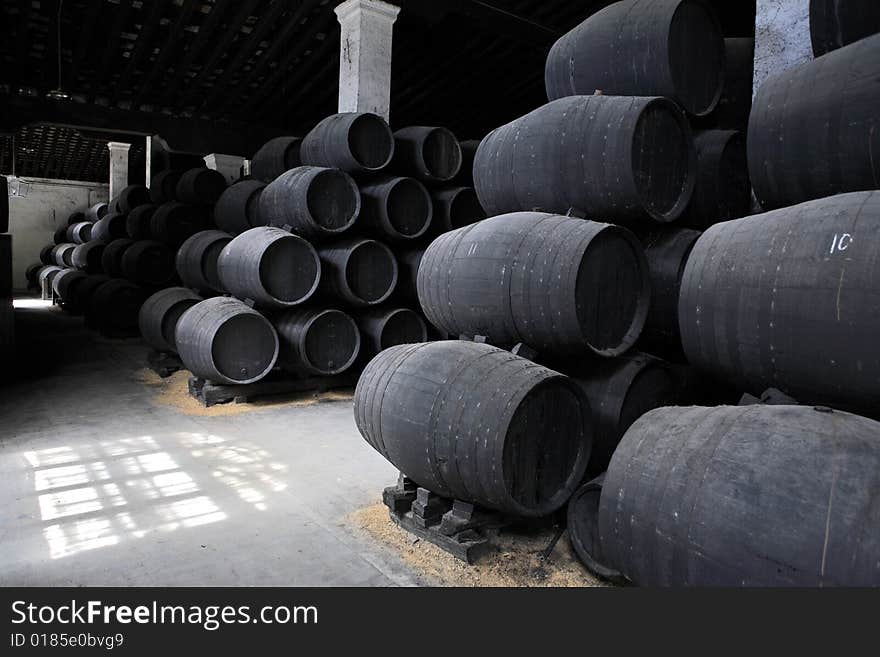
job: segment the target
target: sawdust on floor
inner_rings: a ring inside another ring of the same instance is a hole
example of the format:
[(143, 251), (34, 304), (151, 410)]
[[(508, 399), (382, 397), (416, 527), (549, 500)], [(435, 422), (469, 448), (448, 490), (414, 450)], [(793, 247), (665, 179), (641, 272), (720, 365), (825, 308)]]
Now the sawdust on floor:
[(542, 562), (541, 556), (552, 540), (554, 532), (548, 529), (529, 533), (503, 533), (494, 541), (498, 550), (484, 556), (475, 564), (468, 565), (427, 541), (420, 539), (400, 528), (390, 519), (388, 508), (381, 502), (359, 510), (348, 516), (347, 521), (397, 553), (408, 566), (436, 585), (467, 587), (593, 587), (606, 585), (588, 572), (578, 560), (569, 544), (567, 533), (561, 537), (547, 560)]
[(193, 416), (205, 416), (209, 417), (234, 415), (275, 408), (308, 406), (319, 403), (342, 401), (351, 401), (353, 397), (353, 390), (333, 390), (316, 394), (310, 391), (274, 396), (242, 403), (232, 402), (206, 407), (189, 394), (188, 383), (190, 373), (185, 370), (179, 371), (164, 379), (158, 376), (152, 369), (142, 368), (133, 374), (136, 380), (155, 390), (154, 402), (159, 405), (173, 408), (182, 413)]

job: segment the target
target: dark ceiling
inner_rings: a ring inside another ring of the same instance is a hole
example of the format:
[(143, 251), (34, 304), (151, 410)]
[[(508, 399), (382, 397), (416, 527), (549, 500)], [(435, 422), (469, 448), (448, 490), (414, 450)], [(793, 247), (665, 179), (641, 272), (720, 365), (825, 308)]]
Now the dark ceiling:
[[(173, 149), (200, 150), (197, 145), (248, 155), (264, 139), (277, 134), (300, 134), (336, 108), (339, 28), (333, 8), (340, 0), (61, 0), (3, 0), (0, 35), (0, 99), (6, 106), (0, 142), (0, 172), (11, 173), (14, 135), (16, 175), (101, 181), (107, 178), (107, 139), (132, 140), (135, 157), (143, 157), (143, 134), (160, 133)], [(493, 128), (545, 102), (542, 64), (551, 44), (562, 34), (610, 0), (403, 0), (394, 35), (392, 79), (392, 125), (436, 124), (449, 126), (461, 138), (479, 138)], [(754, 24), (754, 2), (716, 1), (727, 36), (751, 36)], [(60, 5), (61, 88), (71, 99), (54, 101), (45, 94), (59, 87), (57, 31)]]

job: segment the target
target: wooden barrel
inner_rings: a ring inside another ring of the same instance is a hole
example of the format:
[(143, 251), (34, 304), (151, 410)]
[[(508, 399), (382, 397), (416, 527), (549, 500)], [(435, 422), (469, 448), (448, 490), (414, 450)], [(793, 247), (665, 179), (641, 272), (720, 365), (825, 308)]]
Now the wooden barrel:
[(469, 225), (486, 218), (486, 213), (481, 206), (475, 190), (471, 187), (452, 187), (431, 190), (434, 210), (430, 234), (437, 235)]
[(214, 210), (214, 221), (219, 229), (231, 235), (237, 235), (253, 227), (261, 225), (259, 217), (259, 199), (266, 186), (264, 182), (257, 180), (242, 180), (226, 188), (218, 200)]
[(79, 314), (88, 313), (91, 306), (91, 301), (95, 291), (104, 283), (111, 279), (105, 275), (101, 274), (92, 275), (87, 273), (85, 278), (78, 281), (71, 287), (68, 293), (68, 298), (64, 300), (65, 307), (71, 312), (75, 314)]
[(630, 352), (617, 358), (594, 360), (582, 366), (572, 373), (575, 380), (581, 387), (590, 402), (594, 431), (593, 448), (588, 466), (588, 475), (595, 476), (605, 471), (613, 453), (627, 429), (644, 413), (659, 407), (675, 404), (678, 400), (679, 388), (678, 380), (669, 364), (652, 356), (636, 352)]
[(141, 240), (152, 239), (152, 231), (151, 226), (152, 218), (159, 206), (152, 204), (142, 204), (132, 210), (128, 215), (126, 221), (126, 230), (128, 237), (134, 240)]
[(175, 194), (176, 199), (183, 203), (195, 205), (214, 205), (217, 201), (227, 186), (226, 180), (222, 174), (215, 170), (207, 168), (192, 168), (183, 173), (177, 183)]
[(840, 193), (880, 188), (880, 168), (877, 164), (877, 154), (880, 150), (880, 42), (878, 34), (771, 76), (758, 88), (749, 122), (747, 143), (749, 172), (756, 197), (765, 211)]
[(71, 226), (78, 223), (86, 222), (85, 212), (81, 211), (75, 211), (69, 215), (67, 222), (67, 226)]
[(653, 354), (672, 360), (679, 361), (683, 356), (679, 324), (679, 298), (685, 266), (695, 243), (701, 234), (697, 231), (672, 227), (666, 227), (646, 233), (642, 238), (651, 284), (651, 297), (650, 308), (640, 341), (641, 348)]
[(64, 268), (57, 265), (45, 265), (38, 271), (37, 280), (38, 288), (40, 289), (53, 290), (52, 286), (54, 279)]
[(102, 268), (105, 274), (112, 278), (123, 278), (122, 259), (125, 252), (136, 241), (126, 238), (120, 238), (107, 244), (102, 253), (101, 258)]
[(169, 202), (159, 206), (153, 214), (150, 221), (150, 231), (153, 238), (175, 248), (181, 246), (183, 242), (194, 234), (207, 228), (209, 224), (204, 208), (177, 202)]
[(459, 143), (462, 156), (462, 162), (458, 174), (454, 180), (457, 184), (464, 186), (473, 187), (473, 168), (475, 156), (481, 140), (464, 140)]
[(398, 277), (397, 262), (391, 250), (384, 244), (375, 240), (358, 238), (338, 241), (318, 248), (323, 272), (321, 281), (324, 294), (335, 300), (357, 307), (376, 305), (388, 299), (396, 288)]
[(603, 483), (599, 512), (600, 541), (609, 565), (637, 584), (647, 586), (880, 586), (880, 532), (876, 531), (880, 510), (880, 423), (824, 407), (755, 405), (740, 407), (661, 408), (648, 413), (630, 427), (614, 455)]
[(68, 226), (66, 233), (67, 240), (74, 244), (81, 244), (90, 241), (94, 224), (90, 222), (79, 222)]
[(547, 516), (565, 503), (582, 478), (590, 450), (589, 404), (578, 386), (567, 377), (493, 346), (465, 341), (446, 341), (422, 344), (394, 346), (383, 351), (369, 363), (360, 378), (355, 393), (355, 422), (366, 441), (403, 473), (423, 487), (437, 494), (523, 517)]
[(220, 279), (218, 271), (218, 259), (224, 247), (232, 240), (232, 236), (224, 232), (216, 230), (210, 230), (197, 233), (184, 242), (176, 254), (176, 269), (184, 286), (210, 293), (223, 293), (225, 289)]
[(326, 238), (336, 236), (347, 230), (353, 225), (361, 210), (361, 200), (357, 185), (349, 175), (341, 170), (310, 166), (303, 166), (285, 172), (266, 187), (260, 196), (258, 206), (259, 224), (283, 228), (288, 227), (298, 234), (308, 238)]
[(754, 77), (755, 38), (725, 38), (725, 68), (723, 93), (715, 110), (709, 118), (711, 127), (718, 129), (728, 129), (737, 130), (745, 134), (747, 128), (752, 105)]
[(400, 297), (408, 301), (418, 301), (417, 278), (420, 264), (425, 252), (425, 249), (413, 249), (409, 250), (400, 250), (396, 252), (399, 274), (397, 288)]
[(153, 240), (143, 240), (135, 242), (124, 250), (120, 263), (123, 276), (131, 281), (145, 286), (156, 287), (168, 285), (175, 279), (176, 272), (174, 251), (164, 244)]
[(108, 203), (100, 202), (89, 207), (85, 212), (85, 220), (93, 223), (104, 217), (109, 212)]
[(57, 244), (53, 244), (55, 243), (43, 246), (40, 251), (39, 256), (40, 262), (44, 265), (50, 265), (54, 263), (53, 256), (53, 250)]
[(349, 315), (339, 310), (314, 308), (306, 309), (295, 308), (285, 311), (274, 320), (280, 343), (279, 363), (285, 370), (302, 371), (319, 375), (332, 375), (341, 373), (353, 365), (359, 354), (361, 343), (361, 337), (356, 323)]
[(402, 177), (385, 177), (359, 186), (362, 204), (358, 224), (361, 231), (379, 239), (400, 242), (417, 239), (426, 234), (431, 224), (433, 212), (433, 206), (431, 196), (423, 184), (414, 178)]
[(311, 244), (300, 237), (275, 227), (258, 227), (244, 232), (233, 239), (222, 249), (217, 262), (219, 279), (224, 289), (240, 299), (248, 299), (262, 306), (280, 308), (288, 307), (304, 303), (315, 293), (322, 277), (322, 267), (317, 253)]
[(77, 245), (72, 253), (71, 259), (74, 267), (84, 271), (88, 274), (99, 274), (103, 273), (103, 265), (102, 260), (103, 252), (106, 246), (104, 242), (93, 240), (81, 245)]
[(177, 323), (184, 312), (203, 299), (191, 290), (180, 287), (172, 287), (158, 291), (147, 299), (141, 307), (138, 316), (138, 324), (141, 335), (147, 344), (160, 351), (169, 352), (176, 352), (176, 341), (175, 334)]
[(694, 246), (683, 274), (679, 306), (679, 325), (687, 361), (756, 395), (773, 386), (803, 403), (819, 403), (876, 414), (880, 390), (880, 351), (876, 347), (876, 337), (880, 332), (880, 298), (877, 294), (877, 282), (880, 278), (880, 241), (875, 238), (880, 230), (880, 191), (843, 194), (717, 225), (704, 232)]
[(263, 378), (272, 370), (278, 356), (279, 342), (275, 329), (268, 320), (239, 300), (227, 297), (214, 297), (198, 303), (183, 313), (177, 323), (175, 338), (178, 353), (183, 363), (195, 376), (218, 383), (237, 384), (253, 383)]
[(61, 267), (73, 267), (72, 258), (73, 251), (76, 247), (76, 244), (64, 243), (53, 246), (51, 253), (51, 259), (53, 263)]
[(118, 206), (121, 212), (127, 214), (131, 212), (134, 208), (152, 203), (149, 189), (143, 185), (136, 184), (130, 185), (122, 189), (118, 198)]
[(880, 32), (880, 4), (874, 0), (810, 0), (809, 10), (810, 30), (813, 53), (818, 57)]
[(108, 243), (115, 239), (124, 238), (128, 236), (127, 229), (127, 216), (123, 214), (115, 212), (110, 212), (93, 224), (90, 240)]
[(520, 210), (536, 210), (565, 214), (572, 208), (590, 218), (627, 223), (648, 219), (667, 223), (678, 218), (690, 202), (696, 174), (696, 156), (690, 129), (681, 110), (666, 98), (594, 96), (576, 96), (553, 101), (510, 123), (495, 130), (484, 139), (477, 152), (474, 167), (474, 183), (481, 205), (490, 216)]
[(301, 165), (300, 150), (302, 139), (290, 136), (282, 136), (274, 138), (263, 144), (251, 159), (250, 170), (250, 175), (257, 180), (268, 184), (285, 172)]
[(413, 176), (421, 180), (433, 182), (446, 182), (458, 175), (462, 162), (462, 155), (460, 145), (454, 134), (444, 127), (412, 126), (395, 131), (394, 136), (395, 142), (393, 168), (402, 175)]
[(709, 130), (697, 133), (694, 140), (697, 156), (697, 171), (696, 182), (691, 202), (678, 223), (702, 230), (716, 223), (749, 215), (751, 208), (751, 187), (749, 179), (745, 137), (737, 131)]
[(168, 169), (161, 171), (152, 177), (149, 190), (152, 204), (159, 205), (176, 200), (176, 187), (182, 175), (181, 171)]
[(429, 321), (446, 334), (486, 335), (491, 344), (508, 347), (523, 342), (542, 353), (563, 355), (590, 352), (603, 356), (617, 356), (633, 346), (642, 330), (650, 303), (648, 269), (641, 246), (631, 232), (618, 226), (536, 212), (524, 212), (497, 216), (440, 236), (427, 248), (419, 267), (417, 284), (419, 301)]
[(119, 279), (112, 279), (98, 286), (91, 295), (89, 310), (91, 324), (101, 330), (113, 332), (129, 333), (137, 329), (138, 315), (141, 306), (147, 297), (144, 290), (130, 281)]
[(379, 116), (371, 113), (340, 113), (329, 116), (317, 124), (303, 139), (300, 149), (301, 164), (322, 167), (337, 168), (349, 172), (373, 172), (381, 170), (391, 162), (394, 153), (395, 143), (394, 136), (386, 121)]
[(74, 269), (69, 268), (57, 273), (52, 282), (52, 289), (56, 296), (61, 302), (64, 309), (72, 314), (80, 313), (82, 309), (77, 306), (76, 288), (88, 277), (84, 272)]
[(67, 230), (68, 230), (68, 226), (59, 226), (55, 231), (53, 235), (53, 240), (54, 244), (62, 244), (68, 241)]
[(607, 565), (607, 558), (602, 550), (598, 527), (599, 507), (605, 474), (604, 473), (585, 483), (575, 491), (568, 503), (567, 510), (567, 527), (571, 545), (579, 559), (591, 573), (607, 581), (617, 584), (626, 584), (626, 579), (620, 573)]
[(29, 265), (25, 271), (25, 276), (27, 284), (27, 289), (31, 290), (37, 288), (37, 277), (40, 269), (45, 265), (41, 262), (37, 262)]
[(545, 67), (545, 82), (548, 99), (553, 100), (566, 96), (587, 95), (599, 91), (609, 96), (663, 96), (671, 98), (692, 115), (701, 116), (711, 112), (719, 100), (723, 85), (724, 45), (721, 27), (713, 9), (704, 0), (621, 0), (595, 13), (559, 39), (550, 50)]
[(426, 323), (418, 313), (406, 308), (373, 308), (359, 312), (355, 317), (363, 337), (363, 352), (372, 357), (383, 350), (396, 345), (427, 342), (429, 338)]

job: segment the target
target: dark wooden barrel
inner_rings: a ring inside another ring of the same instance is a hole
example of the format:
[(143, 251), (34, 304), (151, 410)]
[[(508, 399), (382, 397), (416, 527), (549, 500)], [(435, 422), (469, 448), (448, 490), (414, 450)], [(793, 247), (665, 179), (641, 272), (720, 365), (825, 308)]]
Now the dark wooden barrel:
[(880, 32), (880, 4), (875, 0), (810, 0), (809, 13), (811, 41), (814, 55), (818, 57)]
[(125, 333), (134, 332), (137, 328), (139, 310), (146, 298), (147, 294), (144, 289), (127, 280), (119, 279), (111, 279), (97, 287), (92, 294), (88, 311), (90, 315), (89, 321), (96, 328), (106, 331)]
[(50, 265), (54, 263), (53, 256), (53, 251), (56, 245), (54, 243), (43, 246), (40, 251), (39, 256), (40, 262), (44, 265)]
[(52, 286), (55, 276), (65, 269), (57, 265), (44, 265), (39, 271), (37, 277), (38, 289), (44, 289), (44, 284), (46, 290), (53, 290)]
[(607, 566), (607, 558), (604, 554), (599, 536), (599, 508), (605, 473), (585, 483), (575, 491), (568, 503), (567, 510), (567, 526), (570, 542), (578, 558), (591, 573), (607, 581), (617, 584), (626, 584), (626, 579), (619, 572)]
[(267, 184), (259, 180), (243, 180), (231, 185), (224, 190), (217, 202), (214, 209), (214, 221), (219, 229), (231, 235), (236, 235), (261, 224), (259, 217), (259, 199)]
[(319, 248), (322, 270), (321, 284), (324, 294), (334, 299), (356, 307), (376, 305), (388, 299), (396, 288), (398, 277), (397, 262), (391, 250), (384, 244), (375, 240), (355, 238), (336, 242)]
[(482, 142), (477, 152), (474, 167), (475, 186), (481, 205), (490, 216), (520, 210), (536, 210), (566, 214), (572, 207), (590, 218), (626, 223), (648, 219), (667, 223), (678, 218), (690, 201), (696, 174), (696, 156), (690, 129), (681, 110), (670, 100), (663, 98), (597, 96), (578, 96), (556, 100), (490, 133)]
[(462, 162), (458, 174), (454, 180), (457, 184), (464, 186), (473, 187), (473, 168), (475, 156), (481, 140), (466, 140), (459, 142), (462, 158)]
[(29, 265), (25, 271), (25, 276), (28, 289), (33, 289), (37, 287), (37, 277), (40, 269), (45, 265), (41, 262), (37, 262)]
[(316, 291), (322, 276), (321, 262), (315, 249), (308, 241), (281, 229), (272, 227), (258, 227), (244, 232), (233, 239), (222, 249), (217, 264), (219, 278), (223, 288), (240, 299), (249, 299), (261, 306), (281, 308), (293, 306), (306, 302)]
[(618, 226), (536, 212), (524, 212), (497, 216), (440, 236), (427, 249), (420, 263), (417, 280), (419, 301), (429, 321), (446, 334), (485, 335), (492, 344), (509, 347), (522, 342), (543, 353), (559, 355), (593, 353), (604, 356), (620, 355), (634, 345), (644, 325), (650, 300), (648, 270), (642, 248), (633, 234)]
[(285, 172), (266, 187), (260, 196), (258, 207), (259, 224), (283, 228), (288, 227), (298, 234), (308, 238), (326, 238), (336, 236), (347, 230), (353, 225), (361, 210), (361, 200), (358, 188), (351, 176), (341, 170), (312, 166), (303, 166)]
[(642, 586), (880, 586), (880, 532), (876, 531), (880, 510), (880, 423), (823, 407), (754, 405), (741, 407), (662, 408), (647, 413), (628, 430), (615, 453), (604, 480), (599, 509), (599, 531), (602, 548), (609, 565)]
[(86, 222), (85, 212), (81, 211), (75, 211), (69, 215), (67, 222), (68, 227), (78, 223)]
[(226, 179), (218, 171), (207, 168), (194, 168), (186, 171), (181, 175), (176, 187), (175, 194), (176, 199), (180, 202), (195, 205), (211, 205), (215, 204), (227, 186)]
[(152, 233), (151, 224), (153, 216), (159, 206), (152, 204), (142, 204), (135, 208), (128, 214), (126, 222), (126, 231), (129, 238), (136, 240), (144, 240), (152, 238)]
[(91, 241), (109, 242), (115, 239), (124, 238), (128, 236), (127, 229), (127, 215), (115, 212), (110, 212), (102, 218), (94, 223), (91, 234)]
[(149, 189), (143, 185), (136, 184), (130, 185), (122, 189), (118, 198), (118, 206), (121, 212), (127, 214), (131, 212), (134, 208), (152, 203)]
[(355, 316), (363, 337), (363, 352), (371, 357), (383, 350), (396, 345), (427, 342), (429, 338), (427, 326), (425, 322), (419, 314), (407, 308), (372, 308), (360, 312)]
[(153, 238), (175, 248), (179, 247), (183, 242), (194, 234), (208, 227), (209, 222), (204, 208), (177, 202), (171, 202), (160, 205), (153, 214), (150, 221), (150, 231)]
[(647, 261), (651, 284), (651, 296), (650, 309), (639, 343), (642, 349), (654, 354), (671, 360), (680, 361), (683, 356), (679, 324), (679, 298), (682, 278), (688, 258), (693, 247), (700, 235), (699, 231), (673, 227), (664, 227), (645, 234), (641, 239)]
[(755, 42), (754, 38), (725, 38), (725, 65), (724, 90), (715, 111), (708, 117), (712, 128), (738, 130), (745, 134), (752, 105), (754, 74), (754, 60)]
[(90, 222), (78, 222), (68, 226), (66, 233), (66, 236), (69, 242), (76, 244), (81, 244), (90, 241), (94, 224)]
[(409, 478), (435, 493), (515, 515), (531, 517), (547, 516), (565, 503), (582, 478), (590, 450), (589, 404), (578, 386), (567, 377), (493, 346), (466, 341), (446, 341), (422, 344), (394, 346), (383, 351), (369, 363), (360, 378), (355, 393), (355, 422), (366, 441)]
[(108, 243), (105, 247), (101, 256), (102, 268), (105, 274), (113, 278), (123, 278), (122, 259), (125, 252), (136, 241), (126, 238), (121, 238)]
[(398, 270), (399, 274), (397, 288), (400, 297), (408, 301), (418, 301), (417, 279), (419, 266), (426, 250), (422, 249), (411, 249), (409, 250), (398, 250), (396, 253), (398, 264)]
[(545, 84), (550, 101), (566, 96), (589, 95), (597, 91), (610, 96), (665, 96), (673, 99), (690, 114), (700, 116), (710, 113), (720, 99), (724, 75), (724, 47), (721, 27), (713, 9), (703, 0), (621, 0), (595, 13), (559, 39), (551, 49), (545, 64)]
[(152, 203), (158, 205), (176, 200), (176, 187), (182, 175), (181, 171), (168, 169), (161, 171), (151, 178), (149, 190)]
[(121, 259), (121, 269), (124, 277), (133, 282), (150, 287), (166, 286), (173, 281), (176, 275), (175, 260), (175, 252), (165, 244), (152, 240), (143, 240), (136, 242), (125, 249)]
[(87, 320), (89, 316), (88, 312), (91, 307), (91, 300), (94, 293), (102, 284), (110, 280), (106, 275), (100, 274), (92, 275), (86, 274), (85, 278), (72, 285), (68, 294), (68, 298), (64, 300), (65, 305), (70, 312), (77, 314), (87, 313)]
[(373, 113), (340, 113), (329, 116), (317, 124), (303, 139), (300, 150), (301, 164), (322, 167), (338, 168), (348, 172), (373, 172), (381, 170), (391, 162), (395, 147), (394, 136), (386, 121)]
[(68, 226), (59, 226), (55, 231), (53, 235), (53, 240), (54, 244), (61, 244), (65, 243), (68, 239), (67, 232)]
[(694, 140), (697, 156), (697, 178), (691, 202), (678, 223), (702, 230), (716, 223), (746, 216), (751, 212), (751, 187), (749, 179), (745, 136), (738, 131), (711, 130), (697, 133)]
[(843, 194), (717, 225), (704, 232), (694, 246), (683, 274), (679, 306), (679, 321), (684, 351), (689, 362), (756, 395), (773, 386), (804, 403), (819, 403), (876, 414), (880, 390), (880, 351), (875, 347), (880, 330), (880, 297), (877, 293), (880, 268), (880, 191)]
[(342, 373), (353, 365), (359, 354), (361, 345), (361, 337), (356, 323), (349, 315), (339, 310), (314, 308), (304, 309), (295, 308), (285, 311), (274, 320), (280, 343), (279, 365), (288, 370), (306, 372), (319, 375), (332, 375)]
[(272, 370), (278, 356), (279, 344), (275, 329), (266, 318), (239, 300), (227, 297), (216, 297), (197, 303), (186, 311), (177, 322), (175, 340), (178, 353), (183, 363), (195, 376), (218, 383), (237, 384), (253, 383), (263, 378)]
[(867, 38), (811, 61), (795, 66), (768, 78), (757, 91), (749, 123), (747, 145), (750, 176), (756, 197), (765, 211), (840, 193), (880, 188), (880, 168), (877, 164), (877, 154), (880, 150), (880, 58), (880, 34)]
[(52, 282), (52, 288), (57, 298), (59, 298), (64, 309), (72, 314), (77, 314), (83, 310), (77, 304), (77, 287), (89, 277), (84, 272), (74, 269), (64, 269), (55, 276)]
[(444, 127), (412, 126), (400, 129), (394, 132), (395, 145), (393, 167), (398, 173), (431, 182), (446, 182), (458, 175), (462, 162), (462, 155), (460, 145), (454, 134)]
[(250, 175), (257, 180), (268, 184), (285, 172), (301, 165), (300, 150), (302, 139), (297, 137), (287, 136), (283, 136), (274, 138), (263, 144), (251, 159), (250, 170)]
[(475, 190), (471, 187), (453, 187), (447, 188), (434, 189), (431, 193), (434, 211), (430, 233), (436, 235), (469, 225), (486, 218), (486, 213), (481, 206)]
[(109, 209), (107, 203), (99, 202), (89, 207), (85, 212), (85, 220), (93, 223), (104, 217), (107, 213)]
[(104, 242), (92, 240), (84, 244), (76, 246), (72, 254), (72, 262), (74, 267), (84, 271), (88, 274), (99, 274), (103, 273), (102, 257), (106, 245)]
[(178, 321), (184, 312), (203, 299), (191, 290), (181, 287), (172, 287), (158, 291), (147, 299), (141, 307), (138, 316), (138, 324), (141, 335), (146, 343), (159, 351), (170, 352), (176, 352), (175, 332)]
[(361, 231), (379, 239), (400, 242), (417, 239), (426, 234), (432, 222), (433, 208), (432, 198), (425, 186), (414, 178), (404, 177), (385, 177), (360, 185), (360, 191), (362, 204), (358, 224)]
[(73, 267), (72, 258), (73, 251), (76, 247), (76, 244), (65, 243), (64, 243), (53, 246), (51, 253), (51, 259), (53, 263), (61, 267)]
[(223, 248), (231, 241), (232, 236), (224, 232), (216, 230), (210, 230), (197, 233), (184, 242), (176, 254), (176, 269), (184, 286), (196, 289), (208, 293), (221, 293), (225, 291), (218, 273), (218, 260)]
[(573, 377), (583, 390), (590, 402), (594, 431), (593, 449), (588, 467), (588, 475), (595, 476), (605, 471), (613, 453), (627, 429), (644, 413), (659, 407), (675, 404), (678, 400), (679, 388), (678, 380), (669, 364), (652, 356), (636, 352), (630, 352), (617, 358), (594, 360), (578, 368)]

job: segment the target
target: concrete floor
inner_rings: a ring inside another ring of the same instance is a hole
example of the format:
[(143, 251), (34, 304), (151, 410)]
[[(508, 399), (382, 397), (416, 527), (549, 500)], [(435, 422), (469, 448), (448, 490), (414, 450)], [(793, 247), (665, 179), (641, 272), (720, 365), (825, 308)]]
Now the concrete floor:
[(224, 417), (192, 416), (155, 402), (155, 391), (137, 379), (135, 372), (144, 366), (146, 350), (139, 340), (109, 341), (83, 328), (81, 321), (52, 308), (17, 310), (21, 379), (0, 388), (0, 585), (275, 585), (360, 586), (413, 585), (421, 582), (395, 555), (343, 521), (350, 512), (377, 501), (382, 488), (395, 482), (396, 471), (364, 442), (354, 425), (351, 401), (262, 409)]

